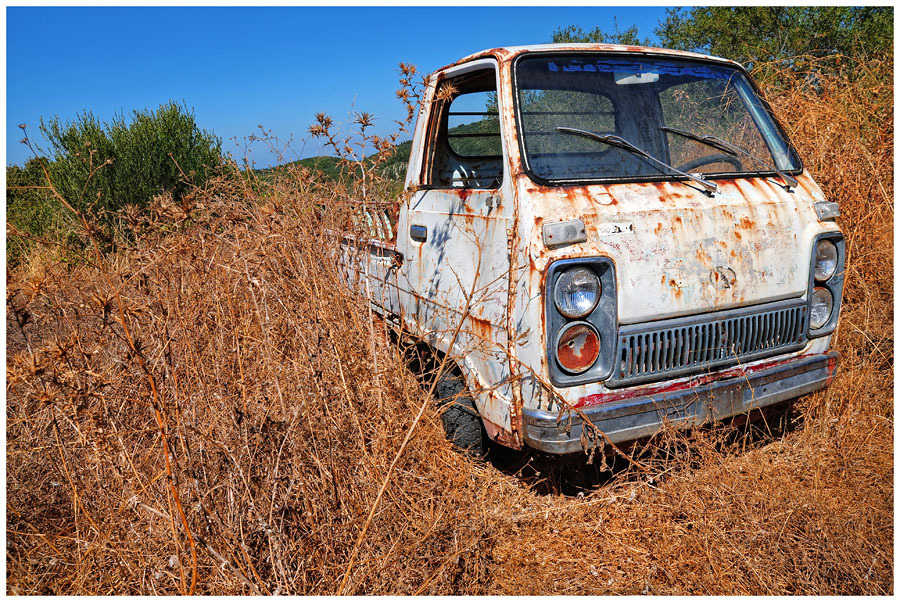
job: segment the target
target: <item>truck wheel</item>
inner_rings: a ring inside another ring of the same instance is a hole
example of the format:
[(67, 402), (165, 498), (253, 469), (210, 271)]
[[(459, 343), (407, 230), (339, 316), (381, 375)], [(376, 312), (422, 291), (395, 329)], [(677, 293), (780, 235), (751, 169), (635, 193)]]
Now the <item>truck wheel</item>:
[(481, 419), (478, 413), (473, 400), (466, 388), (465, 383), (461, 375), (452, 373), (446, 373), (440, 377), (435, 389), (435, 394), (445, 433), (449, 441), (456, 447), (474, 456), (483, 456), (487, 448), (487, 436)]

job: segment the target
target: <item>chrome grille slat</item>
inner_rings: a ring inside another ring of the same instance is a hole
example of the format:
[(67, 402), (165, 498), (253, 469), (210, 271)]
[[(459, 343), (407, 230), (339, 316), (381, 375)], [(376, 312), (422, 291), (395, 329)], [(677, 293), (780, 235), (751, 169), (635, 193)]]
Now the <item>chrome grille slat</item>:
[(615, 387), (700, 373), (798, 349), (806, 343), (807, 305), (802, 299), (786, 302), (776, 302), (749, 308), (644, 324), (621, 326), (617, 339), (618, 345), (615, 357), (620, 358), (612, 375), (607, 381), (607, 386)]

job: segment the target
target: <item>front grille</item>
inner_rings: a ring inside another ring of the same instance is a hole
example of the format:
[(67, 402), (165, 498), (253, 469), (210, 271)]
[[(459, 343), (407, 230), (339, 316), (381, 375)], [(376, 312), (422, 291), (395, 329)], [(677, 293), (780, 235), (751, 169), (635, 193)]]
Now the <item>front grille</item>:
[(705, 372), (801, 348), (806, 342), (807, 303), (801, 299), (788, 302), (778, 302), (726, 312), (720, 312), (645, 324), (624, 326), (619, 329), (613, 374), (606, 384), (611, 387), (628, 385)]

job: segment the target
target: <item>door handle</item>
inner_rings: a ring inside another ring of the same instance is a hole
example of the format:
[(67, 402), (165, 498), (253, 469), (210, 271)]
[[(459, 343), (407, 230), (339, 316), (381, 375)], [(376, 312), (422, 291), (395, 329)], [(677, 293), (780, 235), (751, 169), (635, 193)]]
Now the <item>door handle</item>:
[(425, 242), (427, 239), (427, 229), (425, 226), (415, 225), (410, 225), (410, 236), (414, 241), (421, 242)]

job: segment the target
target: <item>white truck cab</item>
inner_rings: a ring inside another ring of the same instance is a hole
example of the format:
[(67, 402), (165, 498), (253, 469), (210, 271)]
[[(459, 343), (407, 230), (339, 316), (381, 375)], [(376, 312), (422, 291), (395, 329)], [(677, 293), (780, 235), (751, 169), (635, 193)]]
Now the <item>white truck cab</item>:
[(838, 353), (829, 348), (841, 305), (845, 256), (844, 239), (835, 220), (839, 209), (824, 197), (746, 71), (733, 61), (690, 53), (631, 46), (568, 44), (497, 48), (472, 55), (429, 75), (412, 143), (404, 199), (395, 211), (368, 210), (372, 229), (365, 273), (374, 307), (407, 332), (454, 359), (486, 436), (512, 448), (526, 446), (557, 454), (579, 451), (585, 440), (629, 441), (656, 433), (664, 423), (691, 424), (737, 415), (824, 388), (835, 375)]

